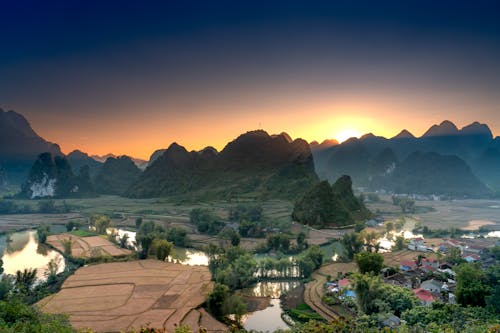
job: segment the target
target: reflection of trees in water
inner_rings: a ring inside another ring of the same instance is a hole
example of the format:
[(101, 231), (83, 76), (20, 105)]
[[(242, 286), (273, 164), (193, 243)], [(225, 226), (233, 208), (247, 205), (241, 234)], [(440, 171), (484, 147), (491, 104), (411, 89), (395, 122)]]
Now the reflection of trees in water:
[(297, 281), (281, 281), (279, 282), (260, 282), (255, 285), (255, 287), (251, 290), (252, 296), (263, 297), (279, 298), (282, 294), (287, 292), (299, 286), (301, 282)]
[(48, 255), (48, 248), (45, 244), (41, 244), (39, 243), (37, 247), (37, 251), (36, 252), (41, 255), (45, 256)]
[(30, 241), (31, 241), (35, 242), (34, 235), (34, 231), (24, 231), (26, 232), (22, 232), (11, 234), (10, 239), (11, 241), (7, 243), (7, 250), (6, 248), (7, 253), (11, 253), (15, 252), (20, 251), (26, 247)]

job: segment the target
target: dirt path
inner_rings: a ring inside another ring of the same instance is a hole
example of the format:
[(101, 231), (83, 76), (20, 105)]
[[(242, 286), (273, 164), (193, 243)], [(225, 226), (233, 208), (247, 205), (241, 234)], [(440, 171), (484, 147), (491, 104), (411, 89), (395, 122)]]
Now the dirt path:
[(333, 321), (339, 317), (339, 316), (322, 302), (323, 292), (323, 287), (326, 281), (326, 277), (316, 272), (312, 274), (313, 281), (309, 282), (305, 285), (304, 300), (308, 306), (320, 315), (329, 322)]

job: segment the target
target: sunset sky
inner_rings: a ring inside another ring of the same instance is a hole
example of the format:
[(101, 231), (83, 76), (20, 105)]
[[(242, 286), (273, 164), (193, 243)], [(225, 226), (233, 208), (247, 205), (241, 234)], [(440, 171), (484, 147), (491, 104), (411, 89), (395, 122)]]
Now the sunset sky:
[(242, 132), (262, 128), (272, 133), (286, 132), (309, 141), (336, 137), (343, 129), (391, 137), (404, 128), (419, 136), (433, 124), (448, 118), (461, 127), (475, 120), (488, 123), (496, 136), (500, 133), (500, 1), (438, 1), (434, 0), (382, 1), (152, 1), (57, 1), (0, 1), (0, 107), (6, 110), (12, 109), (26, 116), (38, 133), (46, 139), (60, 144), (65, 153), (77, 148), (92, 154), (116, 153), (146, 158), (155, 150), (176, 141), (191, 150), (211, 145), (219, 149)]

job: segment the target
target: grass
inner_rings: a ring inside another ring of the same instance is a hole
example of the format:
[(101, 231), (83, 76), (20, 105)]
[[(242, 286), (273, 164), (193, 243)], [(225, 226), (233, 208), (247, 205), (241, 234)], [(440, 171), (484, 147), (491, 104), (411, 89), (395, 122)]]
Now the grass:
[(79, 230), (74, 230), (69, 233), (71, 234), (78, 237), (85, 237), (96, 236), (97, 234), (93, 232), (84, 230), (77, 229)]
[(323, 319), (320, 315), (313, 311), (307, 304), (303, 303), (294, 308), (290, 309), (287, 310), (288, 313), (294, 320), (302, 322), (306, 322), (312, 320), (322, 321)]

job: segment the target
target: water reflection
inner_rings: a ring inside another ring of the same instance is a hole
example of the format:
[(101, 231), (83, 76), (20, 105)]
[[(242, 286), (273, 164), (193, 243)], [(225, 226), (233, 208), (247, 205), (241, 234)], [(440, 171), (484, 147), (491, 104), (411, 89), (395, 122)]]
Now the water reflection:
[(209, 262), (209, 259), (206, 253), (202, 251), (193, 249), (174, 247), (171, 254), (168, 258), (168, 261), (173, 262), (180, 263), (186, 265), (194, 266), (199, 265), (204, 266), (208, 266)]
[(393, 231), (383, 234), (385, 235), (377, 240), (379, 244), (380, 248), (379, 252), (383, 253), (388, 252), (390, 252), (392, 248), (395, 244), (395, 239), (402, 236), (405, 239), (411, 239), (420, 237), (424, 238), (422, 234), (414, 234), (412, 231), (408, 230), (403, 230), (399, 232), (395, 231)]
[(289, 329), (288, 325), (281, 319), (282, 310), (280, 306), (280, 299), (271, 299), (270, 306), (263, 310), (254, 312), (244, 317), (243, 320), (244, 321), (243, 325), (246, 330), (255, 330), (265, 332), (267, 331), (272, 332), (279, 329)]
[[(47, 280), (45, 275), (48, 271), (47, 265), (52, 260), (59, 261), (58, 273), (62, 272), (65, 268), (65, 264), (63, 256), (56, 251), (50, 249), (43, 244), (39, 244), (36, 238), (36, 231), (29, 231), (14, 233), (10, 236), (11, 241), (4, 245), (4, 249), (2, 258), (4, 271), (5, 274), (15, 275), (18, 270), (30, 269), (37, 268), (37, 278), (40, 280)], [(7, 241), (7, 238), (2, 238), (3, 243)]]
[(275, 299), (279, 298), (282, 294), (287, 292), (299, 286), (301, 282), (297, 281), (280, 281), (278, 282), (259, 282), (252, 288), (248, 290), (248, 294), (252, 296), (261, 297), (269, 297)]

